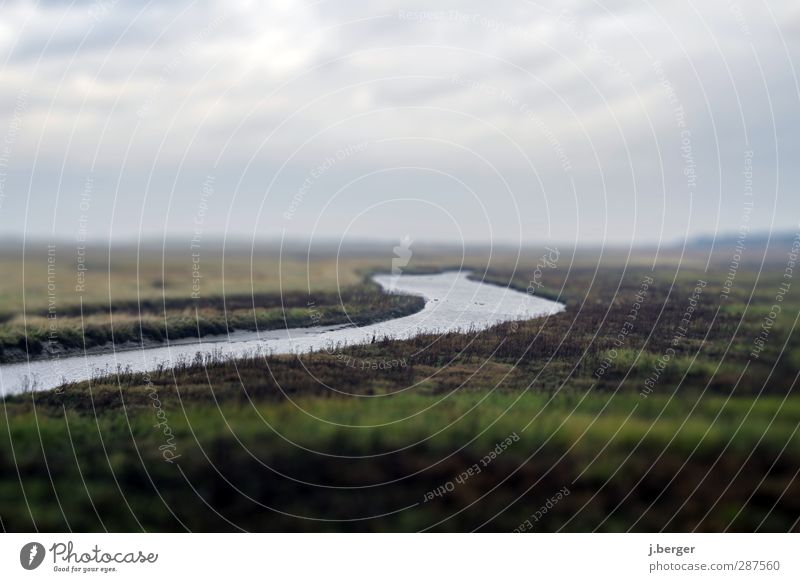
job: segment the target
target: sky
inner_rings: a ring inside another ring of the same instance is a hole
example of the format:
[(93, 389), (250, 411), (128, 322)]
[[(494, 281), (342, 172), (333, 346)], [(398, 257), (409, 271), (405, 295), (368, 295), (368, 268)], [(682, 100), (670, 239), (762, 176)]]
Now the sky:
[(312, 239), (343, 241), (366, 239), (523, 243), (532, 242), (642, 244), (746, 230), (797, 230), (800, 226), (800, 93), (795, 62), (800, 52), (800, 3), (793, 1), (598, 2), (372, 1), (238, 1), (10, 0), (0, 4), (0, 234), (35, 238), (116, 240), (173, 238)]

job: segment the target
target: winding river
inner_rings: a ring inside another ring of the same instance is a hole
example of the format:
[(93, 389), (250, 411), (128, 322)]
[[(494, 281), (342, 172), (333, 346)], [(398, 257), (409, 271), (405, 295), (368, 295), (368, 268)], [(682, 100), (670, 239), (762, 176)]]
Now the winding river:
[(233, 332), (225, 335), (174, 341), (157, 346), (82, 355), (57, 357), (0, 366), (0, 394), (5, 395), (31, 390), (48, 390), (67, 382), (80, 381), (113, 373), (117, 370), (146, 371), (188, 360), (200, 360), (212, 356), (239, 357), (261, 353), (265, 355), (299, 353), (367, 343), (376, 338), (407, 339), (420, 334), (483, 329), (502, 322), (527, 319), (553, 314), (563, 310), (563, 304), (507, 288), (468, 279), (469, 272), (453, 271), (430, 275), (376, 275), (373, 280), (390, 292), (423, 296), (426, 301), (424, 309), (412, 315), (360, 327), (350, 326), (323, 326), (252, 332)]

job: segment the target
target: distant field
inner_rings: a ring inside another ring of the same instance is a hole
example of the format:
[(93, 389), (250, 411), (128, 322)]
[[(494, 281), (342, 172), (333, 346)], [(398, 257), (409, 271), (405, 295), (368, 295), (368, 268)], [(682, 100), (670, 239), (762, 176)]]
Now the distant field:
[[(549, 318), (501, 325), (482, 332), (420, 337), (404, 342), (379, 341), (340, 352), (186, 365), (149, 374), (119, 374), (99, 382), (68, 385), (59, 390), (6, 399), (0, 432), (12, 435), (0, 448), (0, 466), (4, 475), (0, 512), (6, 529), (216, 530), (433, 530), (637, 531), (797, 531), (800, 517), (800, 400), (797, 396), (800, 338), (796, 329), (800, 294), (791, 284), (785, 293), (787, 258), (781, 251), (764, 263), (742, 262), (731, 276), (730, 262), (691, 257), (679, 267), (673, 256), (654, 266), (644, 255), (627, 263), (624, 257), (560, 256), (553, 266), (540, 267), (538, 250), (517, 263), (514, 256), (468, 258), (478, 277), (566, 301), (567, 311)], [(457, 256), (414, 255), (409, 270), (451, 267), (461, 259)], [(358, 275), (386, 266), (386, 259), (367, 257), (351, 264)], [(171, 440), (156, 425), (161, 417), (168, 418)]]
[[(103, 250), (98, 248), (79, 257), (73, 245), (30, 243), (22, 261), (21, 248), (0, 253), (0, 343), (0, 362), (17, 361), (54, 353), (76, 353), (112, 342), (120, 346), (225, 333), (234, 330), (261, 330), (312, 325), (306, 304), (312, 299), (320, 315), (319, 326), (346, 323), (364, 324), (410, 313), (420, 308), (419, 301), (385, 296), (367, 278), (375, 271), (389, 272), (392, 267), (392, 245), (338, 253), (331, 251), (310, 253), (297, 249), (282, 254), (272, 247), (263, 249), (235, 246), (222, 253), (220, 249), (206, 251), (193, 258), (190, 248), (147, 246), (140, 248), (129, 246)], [(480, 278), (491, 263), (512, 267), (520, 261), (512, 252), (496, 253), (490, 262), (486, 250), (463, 255), (420, 250), (409, 270), (437, 271), (443, 268), (474, 268)]]
[(47, 352), (77, 352), (112, 342), (121, 345), (224, 333), (234, 330), (261, 330), (312, 325), (306, 304), (313, 298), (322, 325), (352, 322), (362, 324), (410, 313), (422, 307), (415, 301), (381, 295), (376, 285), (366, 283), (365, 273), (378, 269), (388, 270), (392, 264), (390, 253), (383, 260), (311, 258), (295, 255), (281, 257), (270, 251), (251, 256), (247, 249), (236, 249), (225, 254), (207, 252), (194, 259), (189, 251), (117, 248), (111, 254), (95, 251), (78, 262), (75, 252), (59, 254), (59, 245), (50, 253), (40, 244), (29, 251), (24, 262), (17, 256), (0, 256), (0, 268), (5, 275), (0, 280), (0, 362), (36, 357)]

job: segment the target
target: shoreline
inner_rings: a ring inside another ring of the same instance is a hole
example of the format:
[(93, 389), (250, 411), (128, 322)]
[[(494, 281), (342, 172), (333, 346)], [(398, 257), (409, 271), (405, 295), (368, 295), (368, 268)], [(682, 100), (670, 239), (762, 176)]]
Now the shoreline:
[(0, 366), (30, 362), (55, 361), (61, 358), (110, 354), (164, 347), (185, 345), (197, 342), (210, 343), (235, 342), (237, 334), (295, 329), (320, 328), (333, 330), (349, 327), (356, 327), (378, 323), (417, 313), (423, 310), (426, 302), (420, 297), (408, 295), (410, 303), (405, 307), (397, 307), (372, 316), (331, 318), (332, 322), (322, 325), (308, 318), (306, 326), (284, 320), (278, 325), (265, 325), (249, 327), (230, 328), (226, 334), (208, 334), (180, 336), (173, 339), (168, 337), (163, 340), (144, 338), (140, 341), (108, 342), (81, 348), (65, 348), (50, 351), (46, 344), (38, 354), (18, 348), (6, 348), (0, 356)]

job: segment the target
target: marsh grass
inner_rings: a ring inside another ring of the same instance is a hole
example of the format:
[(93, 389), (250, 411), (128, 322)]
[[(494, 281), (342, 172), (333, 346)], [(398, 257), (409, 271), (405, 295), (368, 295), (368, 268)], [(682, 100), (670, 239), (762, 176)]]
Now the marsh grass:
[[(57, 494), (72, 529), (139, 529), (133, 517), (150, 530), (181, 530), (180, 522), (194, 530), (229, 530), (232, 526), (204, 508), (199, 496), (240, 527), (253, 530), (403, 530), (429, 528), (485, 494), (481, 503), (435, 527), (441, 530), (471, 529), (484, 523), (488, 530), (512, 530), (552, 487), (569, 485), (575, 497), (540, 525), (542, 530), (587, 530), (611, 515), (603, 529), (722, 529), (755, 529), (764, 518), (766, 529), (787, 529), (800, 512), (793, 472), (798, 462), (797, 405), (786, 406), (780, 398), (764, 398), (753, 408), (720, 397), (672, 399), (656, 397), (638, 406), (635, 418), (626, 421), (629, 411), (640, 402), (632, 396), (613, 397), (564, 395), (551, 400), (540, 394), (459, 394), (445, 400), (432, 395), (408, 394), (380, 399), (306, 398), (274, 404), (236, 402), (210, 408), (197, 401), (183, 408), (174, 403), (166, 407), (179, 452), (180, 471), (160, 457), (161, 435), (152, 429), (153, 413), (147, 406), (132, 405), (122, 414), (101, 414), (98, 418), (76, 411), (39, 413), (36, 426), (28, 421), (32, 403), (16, 403), (2, 423), (13, 441), (22, 482), (3, 480), (3, 499), (20, 499), (23, 489), (32, 509), (32, 516), (19, 504), (3, 507), (5, 526), (13, 530), (40, 528), (63, 531), (68, 525), (54, 502)], [(359, 522), (324, 523), (289, 518), (266, 507), (317, 519), (346, 519), (384, 513), (421, 501), (426, 493), (479, 461), (513, 431), (522, 437), (479, 476), (443, 498), (391, 516)], [(45, 450), (55, 489), (40, 478)], [(751, 493), (757, 496), (735, 520), (728, 509), (741, 507)], [(532, 484), (534, 488), (506, 511), (499, 511)], [(718, 510), (701, 520), (704, 511), (717, 501)], [(781, 502), (782, 512), (770, 513), (772, 502)], [(4, 467), (10, 462), (8, 449), (2, 449)], [(681, 500), (689, 500), (688, 507), (674, 513)], [(181, 472), (198, 491), (189, 490)], [(91, 508), (92, 501), (99, 510), (102, 522)], [(119, 480), (124, 499), (111, 477)], [(633, 497), (614, 510), (627, 494)], [(71, 447), (80, 452), (75, 463)], [(590, 499), (601, 486), (601, 496)]]

